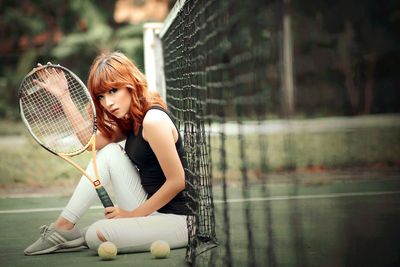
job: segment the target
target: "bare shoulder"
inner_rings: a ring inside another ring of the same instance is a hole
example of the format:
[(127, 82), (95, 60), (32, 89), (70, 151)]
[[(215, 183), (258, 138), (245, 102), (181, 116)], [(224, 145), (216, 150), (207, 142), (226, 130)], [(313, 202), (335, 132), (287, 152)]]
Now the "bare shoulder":
[(156, 109), (150, 109), (146, 114), (143, 120), (143, 127), (154, 127), (161, 124), (162, 125), (168, 124), (172, 121), (171, 120), (168, 115), (164, 112), (160, 110)]
[(178, 138), (178, 133), (176, 128), (174, 124), (169, 115), (162, 111), (156, 109), (152, 109), (147, 112), (144, 118), (143, 123), (143, 131), (142, 133), (143, 137), (146, 141), (150, 141), (155, 139), (160, 140), (162, 139), (167, 140), (171, 140), (174, 142), (176, 142)]
[(173, 123), (169, 116), (164, 112), (160, 110), (154, 109), (150, 109), (146, 114), (143, 121), (143, 138), (147, 141), (154, 138), (159, 139), (163, 136), (170, 136), (171, 134), (176, 139), (177, 134)]

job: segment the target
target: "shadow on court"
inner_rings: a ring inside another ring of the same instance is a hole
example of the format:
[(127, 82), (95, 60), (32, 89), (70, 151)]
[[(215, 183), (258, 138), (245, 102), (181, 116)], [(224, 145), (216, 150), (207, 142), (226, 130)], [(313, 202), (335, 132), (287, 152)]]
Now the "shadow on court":
[[(222, 188), (216, 184), (214, 188), (214, 195), (216, 218), (216, 228), (219, 246), (198, 258), (197, 266), (226, 266), (229, 261), (235, 266), (400, 266), (400, 185), (399, 172), (388, 175), (367, 179), (339, 179), (326, 184), (286, 184), (275, 183), (265, 187), (256, 184), (248, 188), (248, 192), (244, 192), (241, 186), (229, 186), (228, 191), (228, 202), (222, 201)], [(79, 252), (59, 253), (41, 256), (23, 256), (23, 249), (38, 237), (38, 229), (41, 225), (51, 222), (59, 214), (60, 210), (68, 201), (68, 197), (37, 197), (35, 198), (0, 198), (0, 226), (1, 232), (0, 249), (0, 266), (99, 266), (103, 265), (112, 266), (185, 266), (185, 249), (173, 250), (169, 259), (156, 260), (148, 253), (118, 255), (116, 260), (103, 263), (94, 251), (84, 250)], [(102, 217), (102, 209), (95, 207), (87, 213), (78, 226), (83, 227)]]

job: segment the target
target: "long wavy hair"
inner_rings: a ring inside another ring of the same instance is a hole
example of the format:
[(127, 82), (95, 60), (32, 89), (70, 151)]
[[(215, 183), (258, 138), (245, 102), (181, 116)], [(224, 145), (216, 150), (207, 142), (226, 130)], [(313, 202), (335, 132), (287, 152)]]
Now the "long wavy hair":
[[(88, 87), (95, 105), (97, 117), (97, 125), (99, 130), (108, 138), (114, 138), (113, 126), (118, 126), (127, 135), (132, 128), (136, 136), (146, 113), (152, 106), (157, 105), (167, 109), (166, 105), (157, 92), (153, 92), (148, 91), (147, 82), (144, 74), (136, 67), (134, 63), (123, 54), (119, 52), (111, 52), (101, 54), (94, 60), (89, 72), (88, 81)], [(127, 88), (130, 93), (132, 100), (132, 104), (128, 115), (128, 119), (119, 119), (114, 116), (103, 108), (96, 96), (107, 92), (113, 88)]]

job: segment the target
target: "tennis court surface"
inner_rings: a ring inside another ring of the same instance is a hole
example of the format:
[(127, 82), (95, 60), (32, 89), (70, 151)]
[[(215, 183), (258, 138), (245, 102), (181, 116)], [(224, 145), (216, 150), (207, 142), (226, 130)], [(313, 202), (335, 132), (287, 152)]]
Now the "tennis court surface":
[[(231, 185), (227, 188), (230, 197), (227, 202), (221, 201), (223, 188), (217, 185), (213, 188), (218, 246), (200, 255), (195, 263), (200, 266), (225, 266), (227, 263), (236, 266), (400, 266), (400, 234), (400, 190), (399, 171), (391, 171), (314, 173), (313, 176), (331, 177), (331, 182), (316, 184), (271, 183), (265, 187), (255, 183), (249, 186), (246, 199), (240, 186)], [(95, 252), (88, 250), (39, 256), (23, 256), (23, 249), (38, 237), (38, 227), (54, 220), (68, 200), (68, 197), (43, 197), (5, 198), (0, 199), (1, 259), (0, 266), (97, 266), (101, 265), (116, 266), (185, 266), (185, 249), (173, 250), (169, 258), (160, 260), (153, 259), (150, 253), (142, 253), (118, 255), (116, 260), (109, 262), (102, 262)], [(102, 211), (99, 205), (94, 207), (87, 213), (78, 226), (82, 227), (102, 217)], [(302, 174), (296, 174), (300, 181)], [(295, 174), (285, 174), (290, 178)]]

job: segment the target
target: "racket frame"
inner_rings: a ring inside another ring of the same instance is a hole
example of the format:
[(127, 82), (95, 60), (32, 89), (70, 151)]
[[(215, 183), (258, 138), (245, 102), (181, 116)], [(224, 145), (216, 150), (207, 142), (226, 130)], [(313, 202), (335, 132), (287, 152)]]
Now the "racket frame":
[[(20, 115), (24, 124), (27, 128), (29, 132), (36, 142), (49, 152), (63, 159), (80, 171), (93, 185), (104, 207), (110, 207), (114, 206), (108, 194), (105, 189), (102, 185), (99, 178), (100, 177), (97, 166), (96, 155), (96, 134), (97, 130), (96, 117), (96, 110), (91, 96), (89, 92), (84, 84), (77, 75), (65, 67), (59, 65), (47, 64), (34, 69), (28, 73), (23, 79), (20, 85), (18, 98), (19, 100)], [(21, 100), (22, 88), (26, 80), (35, 73), (47, 68), (61, 69), (62, 71), (67, 73), (80, 84), (88, 98), (88, 100), (92, 108), (93, 114), (93, 124), (92, 135), (88, 143), (80, 149), (76, 151), (68, 153), (61, 153), (54, 151), (46, 146), (35, 134), (32, 129), (29, 123), (24, 114), (23, 108)], [(70, 158), (72, 157), (81, 154), (89, 148), (91, 145), (92, 159), (92, 163), (95, 177), (92, 176), (85, 170), (79, 165)]]

